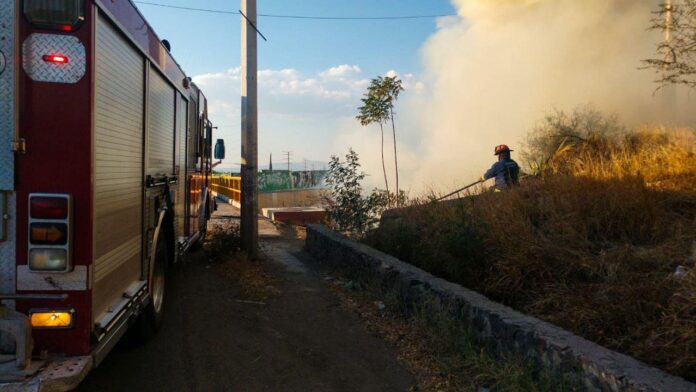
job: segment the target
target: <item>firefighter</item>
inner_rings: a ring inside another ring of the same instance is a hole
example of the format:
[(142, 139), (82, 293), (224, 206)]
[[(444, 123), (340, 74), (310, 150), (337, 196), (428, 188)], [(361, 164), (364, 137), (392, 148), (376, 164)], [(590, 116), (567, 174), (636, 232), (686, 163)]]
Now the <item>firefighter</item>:
[(486, 172), (482, 178), (484, 181), (495, 177), (495, 184), (494, 188), (496, 191), (500, 191), (508, 189), (513, 186), (519, 185), (519, 174), (520, 170), (519, 166), (515, 161), (511, 159), (511, 153), (512, 151), (506, 144), (495, 146), (494, 155), (498, 156), (498, 161)]

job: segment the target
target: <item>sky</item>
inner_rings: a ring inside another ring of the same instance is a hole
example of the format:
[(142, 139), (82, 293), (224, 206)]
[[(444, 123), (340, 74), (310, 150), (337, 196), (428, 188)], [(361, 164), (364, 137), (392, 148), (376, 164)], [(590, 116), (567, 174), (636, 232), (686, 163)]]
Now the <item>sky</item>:
[[(664, 33), (648, 29), (661, 0), (259, 0), (258, 14), (333, 16), (364, 16), (449, 15), (424, 19), (355, 21), (260, 18), (258, 26), (269, 42), (259, 40), (259, 167), (264, 169), (272, 153), (274, 168), (284, 167), (284, 151), (292, 151), (293, 169), (322, 168), (332, 155), (343, 155), (351, 148), (355, 149), (368, 176), (363, 188), (384, 187), (380, 154), (380, 131), (377, 125), (362, 127), (354, 117), (370, 78), (394, 74), (403, 80), (405, 89), (396, 106), (396, 126), (400, 187), (415, 196), (430, 191), (445, 193), (478, 178), (493, 162), (493, 146), (506, 143), (519, 153), (527, 134), (550, 113), (592, 107), (608, 115), (615, 115), (630, 128), (647, 125), (696, 126), (696, 93), (682, 89), (665, 89), (656, 94), (655, 72), (643, 69), (643, 60), (654, 57)], [(228, 153), (221, 169), (237, 171), (240, 154), (240, 16), (163, 8), (136, 2), (159, 36), (170, 41), (174, 56), (208, 98), (210, 120), (220, 128), (216, 137), (225, 138)], [(189, 3), (182, 0), (149, 0), (172, 5), (233, 11), (239, 10), (238, 1), (204, 0)], [(394, 145), (390, 126), (385, 131), (385, 163), (392, 192), (395, 180)]]
[[(335, 146), (336, 133), (341, 124), (357, 124), (353, 117), (369, 78), (396, 72), (414, 87), (421, 72), (420, 48), (436, 30), (438, 19), (350, 21), (291, 19), (259, 17), (258, 28), (269, 41), (259, 40), (259, 163), (262, 168), (267, 166), (270, 154), (278, 165), (285, 161), (283, 151), (291, 151), (298, 168), (303, 168), (305, 159), (311, 161), (308, 166), (321, 167), (331, 154), (344, 154), (348, 147)], [(170, 42), (175, 59), (203, 90), (209, 100), (210, 118), (219, 128), (218, 136), (225, 139), (229, 154), (222, 167), (229, 169), (239, 162), (240, 119), (239, 114), (240, 15), (218, 14), (165, 8), (135, 2), (160, 37)], [(447, 0), (292, 0), (260, 0), (258, 4), (258, 14), (337, 16), (381, 16), (454, 14), (457, 10)], [(217, 0), (188, 2), (181, 0), (151, 0), (156, 3), (219, 10), (238, 11), (240, 2)], [(365, 132), (378, 132), (374, 129)]]

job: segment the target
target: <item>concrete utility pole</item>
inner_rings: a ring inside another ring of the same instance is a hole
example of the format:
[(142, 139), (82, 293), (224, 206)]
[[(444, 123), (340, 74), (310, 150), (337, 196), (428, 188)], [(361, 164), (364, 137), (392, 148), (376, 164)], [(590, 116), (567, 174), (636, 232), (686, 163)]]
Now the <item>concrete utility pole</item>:
[(258, 255), (258, 223), (257, 218), (258, 210), (257, 187), (258, 180), (257, 153), (257, 131), (258, 127), (257, 100), (257, 33), (256, 29), (257, 19), (256, 0), (241, 0), (241, 57), (241, 83), (241, 140), (242, 148), (241, 171), (242, 182), (241, 203), (241, 238), (243, 247), (250, 259), (256, 259)]

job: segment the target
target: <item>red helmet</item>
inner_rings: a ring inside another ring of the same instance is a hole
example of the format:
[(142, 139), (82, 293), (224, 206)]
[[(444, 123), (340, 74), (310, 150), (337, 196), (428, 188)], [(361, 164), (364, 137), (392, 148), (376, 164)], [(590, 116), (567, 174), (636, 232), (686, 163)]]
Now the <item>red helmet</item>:
[(502, 153), (510, 152), (514, 150), (512, 150), (506, 145), (502, 144), (495, 147), (494, 155), (499, 155)]

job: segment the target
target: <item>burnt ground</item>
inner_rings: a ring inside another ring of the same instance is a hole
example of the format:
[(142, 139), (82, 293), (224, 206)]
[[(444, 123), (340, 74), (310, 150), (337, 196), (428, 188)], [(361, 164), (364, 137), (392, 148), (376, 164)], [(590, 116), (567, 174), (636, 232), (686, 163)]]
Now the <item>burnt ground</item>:
[(170, 275), (164, 325), (153, 340), (142, 346), (125, 338), (98, 368), (89, 375), (78, 390), (84, 391), (408, 391), (416, 382), (414, 377), (398, 359), (396, 349), (368, 331), (357, 314), (342, 307), (340, 299), (328, 286), (309, 255), (302, 251), (302, 243), (287, 235), (262, 240), (262, 248), (267, 256), (262, 268), (273, 286), (273, 296), (261, 301), (245, 300), (240, 283), (230, 278), (227, 264), (215, 263), (195, 255), (177, 267)]

